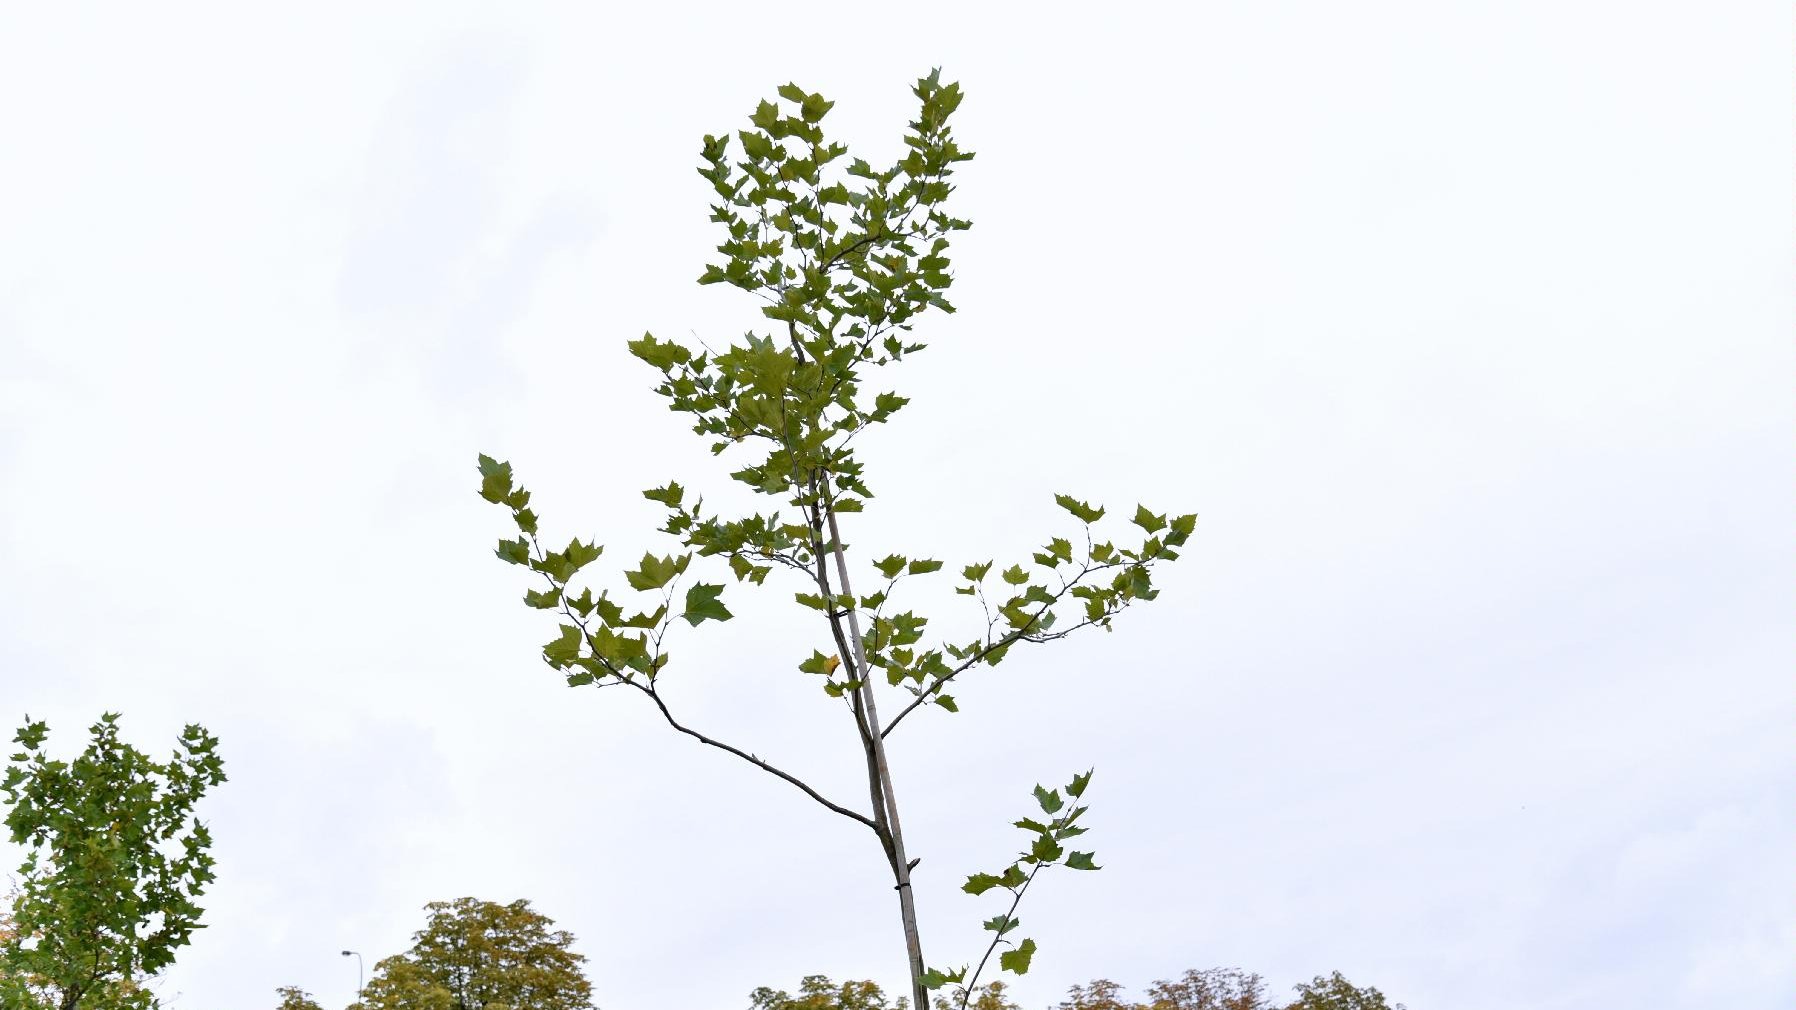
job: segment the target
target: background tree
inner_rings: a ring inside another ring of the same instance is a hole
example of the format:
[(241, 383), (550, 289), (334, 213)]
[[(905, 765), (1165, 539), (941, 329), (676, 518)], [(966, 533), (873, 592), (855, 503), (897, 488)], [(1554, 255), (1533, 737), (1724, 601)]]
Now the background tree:
[(213, 878), (210, 835), (192, 813), (203, 793), (225, 780), (216, 740), (198, 725), (188, 725), (172, 758), (160, 763), (118, 739), (117, 714), (106, 713), (91, 729), (91, 744), (72, 763), (51, 759), (42, 748), (49, 731), (43, 722), (27, 722), (14, 739), (20, 746), (0, 787), (12, 807), (5, 821), (14, 843), (27, 847), (14, 914), (15, 929), (0, 955), (13, 973), (42, 979), (58, 1010), (152, 1006), (154, 998), (138, 983), (169, 966), (200, 924), (202, 910), (196, 902)]
[(1405, 1010), (1403, 1004), (1390, 1004), (1379, 990), (1373, 987), (1359, 988), (1350, 983), (1338, 970), (1326, 977), (1318, 976), (1308, 983), (1301, 983), (1294, 987), (1299, 997), (1285, 1006), (1284, 1010)]
[(1213, 968), (1201, 971), (1189, 969), (1177, 980), (1158, 980), (1148, 989), (1146, 1010), (1274, 1010), (1265, 993), (1264, 981), (1259, 975), (1230, 968)]
[(1125, 1000), (1122, 995), (1123, 987), (1112, 980), (1100, 978), (1083, 985), (1070, 986), (1066, 997), (1056, 1006), (1055, 1010), (1145, 1010), (1140, 1004)]
[(309, 993), (298, 987), (290, 986), (276, 988), (276, 993), (280, 1000), (277, 1010), (323, 1010)]
[[(742, 157), (732, 164), (729, 136), (704, 138), (701, 173), (717, 195), (710, 217), (728, 233), (699, 283), (728, 283), (756, 297), (768, 329), (718, 351), (645, 336), (628, 347), (662, 376), (657, 389), (717, 454), (753, 449), (731, 477), (789, 510), (734, 516), (708, 510), (676, 481), (643, 493), (666, 508), (671, 554), (645, 556), (623, 575), (627, 595), (574, 582), (603, 549), (575, 538), (562, 551), (544, 549), (528, 491), (514, 485), (511, 464), (480, 456), (481, 495), (509, 509), (519, 536), (499, 542), (497, 555), (540, 574), (543, 587), (526, 593), (527, 606), (559, 612), (562, 627), (542, 655), (572, 685), (621, 686), (644, 697), (671, 728), (772, 774), (875, 836), (893, 880), (911, 980), (912, 1007), (927, 1006), (927, 990), (958, 982), (963, 1007), (995, 949), (1000, 970), (1027, 972), (1035, 943), (1016, 936), (1015, 902), (1044, 865), (1097, 869), (1091, 854), (1060, 845), (1084, 830), (1057, 792), (1036, 788), (1047, 821), (1019, 821), (1033, 836), (1023, 855), (1004, 873), (975, 875), (966, 889), (1008, 891), (1013, 903), (984, 924), (994, 937), (979, 965), (936, 971), (925, 966), (910, 874), (912, 866), (884, 741), (920, 708), (959, 709), (948, 687), (974, 668), (996, 665), (1018, 646), (1055, 641), (1088, 626), (1108, 628), (1123, 608), (1156, 595), (1150, 573), (1192, 534), (1196, 517), (1134, 512), (1143, 538), (1120, 546), (1092, 534), (1105, 511), (1063, 494), (1055, 499), (1080, 524), (1008, 568), (988, 559), (963, 566), (955, 590), (977, 608), (966, 616), (981, 631), (968, 638), (927, 640), (930, 618), (895, 604), (900, 582), (941, 572), (943, 561), (891, 552), (854, 576), (877, 587), (864, 596), (853, 589), (841, 524), (874, 497), (852, 443), (859, 432), (889, 421), (909, 399), (867, 387), (878, 371), (924, 349), (905, 336), (928, 308), (950, 312), (949, 236), (971, 226), (944, 211), (954, 165), (974, 157), (957, 146), (948, 124), (963, 95), (935, 71), (912, 89), (921, 106), (897, 163), (879, 169), (825, 139), (820, 124), (834, 103), (789, 83), (758, 106), (738, 138)], [(762, 587), (775, 567), (797, 582), (796, 601), (818, 615), (817, 639), (794, 656), (798, 670), (815, 678), (855, 727), (870, 802), (864, 811), (825, 796), (797, 774), (680, 721), (665, 687), (666, 638), (681, 619), (692, 626), (731, 619), (721, 581), (678, 586), (695, 562), (726, 562), (737, 583)], [(1025, 420), (1014, 433), (1018, 451), (1036, 452)], [(944, 515), (968, 506), (965, 489), (957, 489)], [(968, 376), (974, 387), (996, 377)]]
[(506, 905), (465, 897), (452, 902), (435, 902), (425, 906), (429, 918), (407, 954), (380, 961), (364, 996), (364, 1007), (381, 1010), (591, 1010), (591, 986), (581, 970), (586, 958), (572, 950), (573, 934), (553, 928), (554, 923), (522, 899)]
[(352, 1005), (352, 1010), (452, 1010), (456, 1002), (447, 987), (439, 983), (418, 963), (405, 955), (395, 955), (377, 963), (372, 977), (364, 988), (361, 1001)]
[(891, 1005), (878, 985), (870, 981), (848, 981), (838, 985), (823, 975), (806, 976), (801, 982), (799, 992), (796, 996), (766, 987), (757, 988), (750, 995), (750, 1010), (891, 1010)]
[[(973, 991), (967, 1006), (968, 1010), (1020, 1010), (1019, 1006), (1009, 998), (1007, 986), (1001, 981), (996, 980)], [(937, 995), (935, 1006), (936, 1010), (952, 1010), (959, 1006), (960, 1000)]]
[[(750, 996), (752, 1010), (902, 1010), (910, 1005), (902, 996), (889, 1004), (880, 986), (870, 981), (851, 981), (836, 985), (827, 976), (815, 975), (803, 978), (798, 996), (766, 987), (757, 988)], [(1008, 998), (1005, 985), (999, 980), (979, 988), (969, 1005), (972, 1010), (1021, 1010)], [(959, 1005), (958, 1000), (937, 994), (934, 1005), (937, 1010), (950, 1010)]]

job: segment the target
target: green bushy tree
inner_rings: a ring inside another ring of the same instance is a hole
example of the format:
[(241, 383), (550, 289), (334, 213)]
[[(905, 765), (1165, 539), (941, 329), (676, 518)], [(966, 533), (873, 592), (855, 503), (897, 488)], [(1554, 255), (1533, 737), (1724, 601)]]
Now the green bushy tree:
[(209, 832), (193, 815), (202, 794), (225, 780), (216, 740), (197, 724), (185, 727), (178, 750), (165, 762), (157, 761), (118, 738), (118, 715), (107, 713), (91, 728), (91, 744), (72, 761), (53, 760), (44, 749), (48, 726), (29, 720), (13, 739), (19, 745), (0, 787), (11, 807), (5, 822), (13, 842), (27, 848), (10, 936), (0, 943), (0, 962), (12, 987), (8, 999), (46, 999), (55, 1010), (140, 1010), (155, 1004), (143, 981), (168, 967), (201, 925), (198, 899), (213, 879)]
[(524, 900), (503, 904), (466, 897), (448, 902), (434, 902), (426, 906), (427, 920), (407, 953), (379, 961), (361, 1002), (365, 1010), (592, 1010), (591, 987), (583, 972), (585, 957), (571, 949), (575, 938)]
[(1307, 983), (1300, 983), (1294, 988), (1299, 997), (1283, 1010), (1405, 1010), (1403, 1004), (1390, 1004), (1376, 987), (1357, 987), (1346, 979), (1338, 970), (1327, 976), (1317, 976)]

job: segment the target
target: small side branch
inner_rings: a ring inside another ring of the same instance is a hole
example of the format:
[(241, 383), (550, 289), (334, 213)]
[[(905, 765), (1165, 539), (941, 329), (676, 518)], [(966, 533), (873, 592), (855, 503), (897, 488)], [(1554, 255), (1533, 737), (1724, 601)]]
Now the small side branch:
[[(1009, 942), (1004, 940), (1004, 931), (1000, 931), (992, 940), (969, 979), (963, 984), (959, 1006), (961, 1010), (967, 1010), (969, 1000), (992, 955), (1002, 943)], [(1014, 893), (1012, 904), (1003, 916), (1006, 921), (1014, 923), (1016, 911), (1029, 886), (1044, 864), (1036, 863), (1021, 886)]]

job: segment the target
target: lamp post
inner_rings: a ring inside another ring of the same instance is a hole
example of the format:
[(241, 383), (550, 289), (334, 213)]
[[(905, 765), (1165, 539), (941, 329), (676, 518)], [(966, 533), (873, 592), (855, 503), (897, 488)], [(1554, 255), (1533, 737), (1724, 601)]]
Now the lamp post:
[(356, 992), (356, 997), (358, 1003), (362, 1000), (363, 994), (363, 978), (364, 976), (362, 955), (358, 952), (347, 950), (342, 950), (341, 955), (346, 957), (353, 956), (357, 959), (358, 967), (358, 984)]

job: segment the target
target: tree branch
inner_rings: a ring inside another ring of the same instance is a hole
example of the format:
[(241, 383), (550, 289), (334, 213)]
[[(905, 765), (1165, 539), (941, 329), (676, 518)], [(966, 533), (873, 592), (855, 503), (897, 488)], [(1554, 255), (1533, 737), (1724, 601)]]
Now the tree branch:
[(793, 785), (831, 811), (862, 824), (879, 834), (879, 828), (872, 819), (856, 811), (832, 802), (799, 778), (776, 767), (752, 754), (713, 738), (682, 724), (673, 717), (670, 710), (653, 685), (632, 680), (626, 682), (640, 690), (652, 700), (668, 724), (678, 732), (690, 736), (704, 744), (728, 752)]
[[(981, 974), (1000, 943), (1005, 943), (1003, 932), (999, 932), (991, 942), (971, 976), (962, 986), (960, 1005), (961, 1010), (966, 1010), (968, 1002)], [(1025, 880), (1015, 892), (1012, 904), (1003, 917), (1014, 926), (1015, 920), (1014, 914), (1029, 886), (1044, 864), (1037, 861)]]

